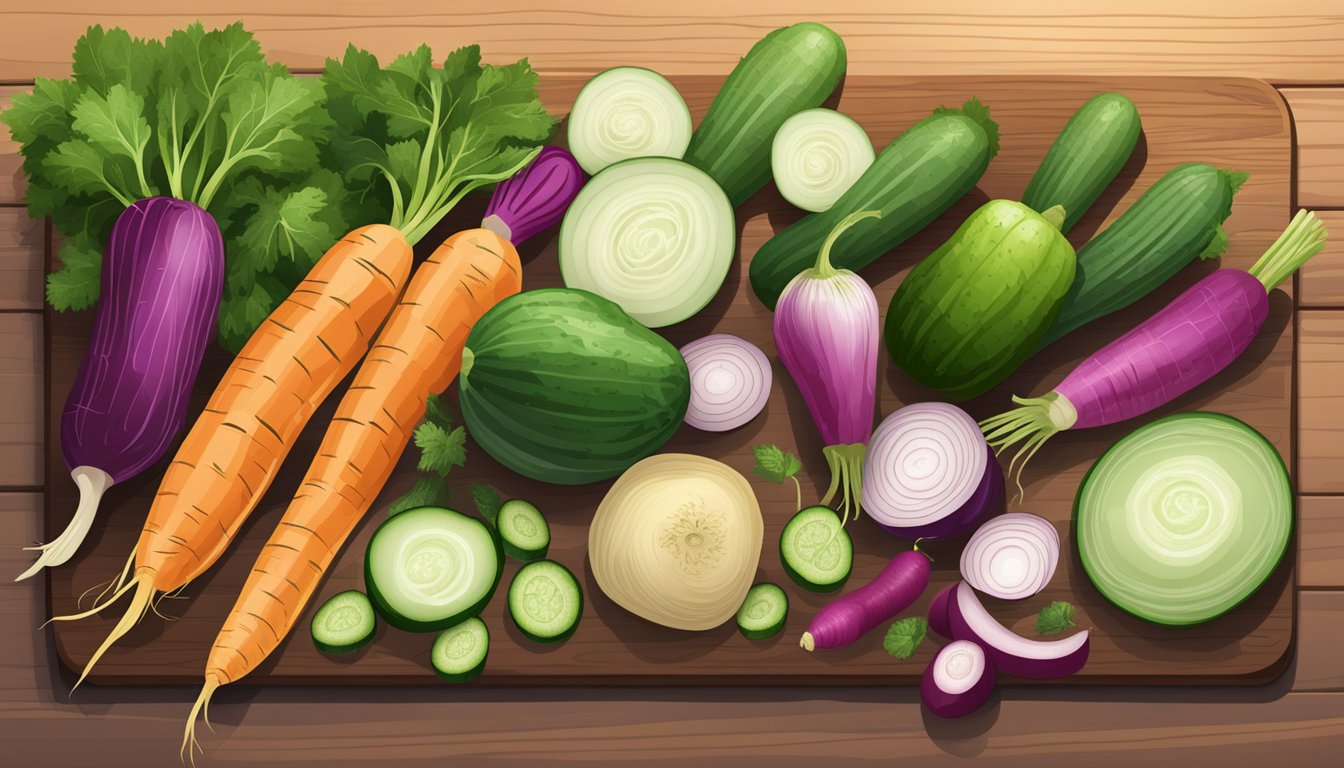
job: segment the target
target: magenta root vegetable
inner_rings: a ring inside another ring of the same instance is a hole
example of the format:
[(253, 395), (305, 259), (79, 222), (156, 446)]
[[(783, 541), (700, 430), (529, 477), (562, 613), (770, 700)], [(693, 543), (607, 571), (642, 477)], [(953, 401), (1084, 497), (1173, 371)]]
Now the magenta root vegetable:
[(1145, 414), (1170, 402), (1222, 371), (1249, 347), (1268, 315), (1268, 293), (1290, 276), (1325, 246), (1327, 233), (1321, 221), (1310, 211), (1300, 210), (1285, 231), (1249, 271), (1222, 268), (1208, 275), (1151, 317), (1080, 363), (1052, 392), (1037, 398), (1013, 398), (1020, 407), (980, 422), (990, 445), (997, 449), (1023, 443), (1009, 468), (1020, 470), (1049, 438), (1060, 431), (1113, 424)]
[(949, 613), (950, 609), (950, 603), (957, 589), (957, 582), (940, 590), (935, 596), (929, 607), (927, 617), (928, 627), (936, 633), (944, 637), (952, 637), (952, 632)]
[(856, 510), (861, 498), (863, 464), (867, 441), (872, 434), (876, 397), (879, 321), (877, 302), (869, 285), (852, 271), (832, 267), (829, 253), (839, 235), (860, 220), (880, 217), (879, 211), (864, 211), (850, 215), (836, 225), (823, 244), (814, 267), (797, 275), (785, 288), (776, 305), (773, 328), (778, 353), (802, 395), (826, 445), (822, 451), (831, 469), (831, 483), (821, 503), (829, 505), (838, 492), (841, 496), (842, 520), (847, 520), (852, 504)]
[(848, 646), (882, 623), (894, 617), (914, 603), (928, 586), (930, 575), (930, 563), (927, 556), (916, 549), (896, 555), (873, 580), (827, 605), (815, 616), (800, 640), (800, 647), (809, 652), (818, 649), (833, 649)]
[(927, 709), (934, 714), (946, 718), (958, 718), (977, 710), (987, 702), (995, 687), (996, 673), (983, 648), (975, 642), (967, 640), (957, 640), (943, 646), (923, 674), (920, 685), (921, 699)]

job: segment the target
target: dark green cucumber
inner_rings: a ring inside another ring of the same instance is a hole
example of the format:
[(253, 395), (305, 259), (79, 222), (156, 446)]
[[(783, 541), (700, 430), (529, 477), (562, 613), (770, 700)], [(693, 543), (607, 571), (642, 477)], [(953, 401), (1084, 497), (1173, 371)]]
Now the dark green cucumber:
[(791, 579), (800, 586), (813, 592), (833, 592), (843, 587), (853, 569), (853, 542), (839, 515), (830, 507), (815, 505), (801, 510), (792, 517), (782, 531), (779, 545), (781, 564)]
[(992, 200), (973, 213), (943, 245), (916, 266), (897, 289), (886, 316), (884, 338), (893, 361), (914, 380), (956, 401), (976, 397), (997, 384), (1030, 356), (1053, 321), (1075, 275), (1075, 250), (1057, 229), (1065, 214), (1059, 207), (1040, 214), (1014, 200)]
[(540, 289), (512, 296), (499, 303), (477, 322), (468, 336), (459, 381), (459, 398), (466, 427), (473, 440), (501, 464), (529, 478), (556, 484), (577, 485), (612, 478), (661, 447), (683, 422), (691, 389), (687, 367), (677, 348), (624, 313), (614, 302), (577, 289)]
[(581, 619), (583, 608), (582, 590), (573, 574), (562, 564), (549, 560), (541, 560), (527, 564), (515, 575), (508, 592), (508, 612), (516, 627), (531, 640), (543, 643), (560, 643), (574, 634)]
[(1123, 308), (1157, 288), (1196, 258), (1213, 258), (1224, 252), (1228, 240), (1221, 223), (1230, 215), (1233, 197), (1249, 174), (1219, 169), (1201, 162), (1179, 165), (1162, 177), (1110, 226), (1078, 250), (1076, 277), (1064, 299), (1060, 310), (1041, 342), (1042, 348), (1089, 321)]
[(546, 555), (551, 539), (549, 527), (545, 519), (535, 505), (523, 499), (510, 499), (502, 504), (496, 516), (495, 523), (505, 554), (523, 562), (543, 559)]
[(446, 682), (459, 683), (468, 682), (479, 676), (487, 661), (490, 642), (489, 629), (479, 617), (472, 617), (444, 631), (437, 636), (431, 647), (430, 660), (435, 672)]
[(347, 653), (361, 649), (371, 641), (375, 633), (377, 624), (374, 610), (367, 596), (358, 590), (347, 590), (332, 597), (323, 604), (314, 615), (310, 629), (315, 646), (321, 651), (331, 654)]
[(1130, 99), (1120, 93), (1102, 93), (1089, 100), (1078, 109), (1055, 140), (1023, 194), (1022, 202), (1040, 213), (1058, 205), (1067, 213), (1060, 230), (1066, 234), (1082, 217), (1125, 165), (1136, 146), (1141, 130), (1141, 123), (1137, 109)]
[(775, 635), (784, 628), (787, 619), (789, 604), (788, 596), (778, 585), (766, 582), (753, 585), (736, 615), (737, 626), (742, 635), (751, 640), (766, 639)]
[(820, 106), (836, 88), (846, 69), (846, 50), (842, 40), (833, 30), (816, 22), (804, 22), (774, 30), (758, 41), (733, 69), (693, 136), (683, 159), (709, 174), (725, 191), (733, 206), (740, 205), (771, 179), (771, 145), (775, 132), (786, 119), (802, 110)]
[(812, 266), (825, 238), (841, 220), (854, 213), (867, 210), (880, 210), (881, 218), (841, 233), (830, 255), (834, 267), (858, 271), (918, 232), (973, 188), (998, 150), (998, 128), (978, 99), (971, 99), (960, 109), (940, 108), (891, 142), (853, 186), (829, 210), (804, 217), (770, 239), (755, 254), (748, 269), (754, 293), (772, 310), (785, 286), (802, 271)]

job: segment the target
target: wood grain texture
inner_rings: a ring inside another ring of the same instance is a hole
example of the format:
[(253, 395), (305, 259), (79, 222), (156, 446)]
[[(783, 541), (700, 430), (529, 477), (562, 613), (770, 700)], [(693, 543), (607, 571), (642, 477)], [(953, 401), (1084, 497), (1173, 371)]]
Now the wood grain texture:
[(1298, 204), (1304, 207), (1344, 207), (1344, 88), (1324, 88), (1302, 89), (1284, 88), (1282, 93), (1290, 105), (1296, 127), (1297, 149)]
[(1337, 308), (1344, 307), (1344, 211), (1321, 210), (1317, 212), (1331, 234), (1324, 250), (1305, 265), (1298, 279), (1298, 293), (1299, 307), (1326, 307)]
[[(975, 191), (925, 232), (866, 272), (883, 308), (905, 273), (988, 197), (1019, 196), (1043, 153), (1076, 106), (1100, 90), (1123, 89), (1145, 116), (1145, 145), (1104, 199), (1073, 231), (1079, 243), (1172, 166), (1193, 158), (1253, 173), (1226, 225), (1233, 242), (1222, 263), (1247, 268), (1288, 221), (1290, 150), (1287, 117), (1277, 93), (1260, 83), (1246, 80), (1166, 79), (1048, 81), (1025, 78), (849, 78), (839, 105), (866, 127), (879, 147), (937, 106), (979, 94), (1003, 128), (1003, 150)], [(878, 634), (845, 651), (807, 655), (795, 648), (797, 636), (826, 598), (790, 590), (796, 604), (785, 632), (771, 641), (751, 644), (730, 625), (697, 636), (654, 627), (625, 613), (599, 593), (585, 564), (586, 522), (609, 484), (564, 489), (522, 481), (472, 447), (468, 464), (455, 477), (493, 483), (507, 495), (530, 497), (549, 516), (553, 535), (552, 555), (579, 574), (589, 600), (576, 636), (558, 648), (538, 648), (512, 630), (499, 597), (485, 611), (496, 636), (482, 684), (575, 683), (791, 683), (861, 684), (913, 682), (936, 648), (926, 643), (912, 663), (896, 664), (881, 650)], [(1018, 630), (1028, 630), (1035, 612), (1047, 600), (1067, 599), (1080, 606), (1079, 624), (1095, 628), (1089, 665), (1068, 683), (1259, 683), (1278, 675), (1287, 661), (1292, 632), (1290, 565), (1236, 613), (1196, 630), (1162, 629), (1128, 617), (1102, 601), (1070, 557), (1041, 598), (1028, 605), (994, 604), (995, 613)], [(105, 656), (92, 675), (104, 684), (198, 681), (204, 656), (258, 549), (299, 479), (332, 406), (327, 404), (295, 448), (290, 462), (223, 562), (186, 591), (192, 599), (167, 604), (181, 619), (168, 625), (151, 617)], [(1291, 456), (1292, 302), (1287, 292), (1276, 290), (1265, 330), (1244, 358), (1205, 387), (1161, 411), (1208, 408), (1236, 415), (1264, 432), (1285, 456)], [(251, 677), (256, 682), (436, 684), (427, 667), (428, 638), (386, 631), (372, 647), (340, 666), (317, 653), (302, 628)], [(751, 444), (773, 441), (799, 452), (809, 467), (804, 494), (815, 498), (824, 486), (820, 445), (784, 370), (778, 368), (766, 417), (738, 431), (715, 437), (684, 428), (665, 448), (715, 455), (750, 477)], [(76, 595), (122, 568), (162, 471), (157, 468), (106, 495), (93, 541), (72, 564), (52, 573), (52, 612), (72, 612)], [(1103, 320), (1036, 358), (1005, 384), (967, 407), (980, 418), (1009, 405), (1009, 394), (1046, 392), (1080, 358), (1129, 327), (1195, 280), (1210, 265), (1199, 265), (1135, 307)], [(1092, 459), (1135, 425), (1063, 435), (1037, 458), (1029, 476), (1027, 509), (1052, 519), (1067, 542), (1072, 493)], [(741, 334), (774, 355), (768, 312), (751, 295), (742, 269), (734, 269), (718, 298), (695, 319), (664, 332), (678, 346), (713, 330)], [(51, 409), (62, 402), (86, 345), (89, 316), (51, 315)], [(360, 585), (363, 547), (387, 504), (412, 482), (407, 459), (336, 566), (318, 597)], [(771, 189), (741, 208), (743, 265), (770, 234), (796, 216)], [(773, 545), (793, 508), (792, 492), (755, 479), (767, 522), (759, 577), (785, 584)], [(852, 529), (858, 550), (853, 583), (864, 583), (906, 544), (886, 536), (865, 518)], [(64, 664), (80, 666), (116, 619), (111, 615), (55, 627), (56, 649)], [(524, 248), (525, 289), (559, 284), (553, 245)], [(881, 413), (931, 397), (888, 365), (881, 391)], [(71, 484), (54, 479), (48, 496), (48, 536), (63, 526), (74, 499)], [(694, 113), (701, 114), (718, 88), (719, 78), (675, 78)], [(544, 99), (562, 111), (583, 82), (580, 78), (546, 77)], [(959, 541), (931, 545), (938, 583), (954, 580)], [(480, 218), (479, 200), (445, 225), (440, 235)], [(202, 389), (216, 381), (226, 361), (215, 355), (199, 379)], [(51, 476), (58, 477), (58, 435), (48, 435)]]
[[(22, 204), (22, 197), (26, 189), (26, 184), (21, 168), (21, 159), (18, 154), (18, 144), (13, 141), (7, 125), (0, 125), (0, 206), (17, 205)], [(7, 109), (14, 94), (30, 90), (25, 86), (0, 86), (0, 111)]]
[(1344, 493), (1344, 414), (1344, 318), (1344, 313), (1321, 310), (1303, 310), (1299, 316), (1299, 346), (1298, 355), (1299, 377), (1299, 427), (1298, 486), (1300, 491), (1307, 493)]
[(723, 74), (767, 30), (805, 18), (825, 22), (846, 38), (852, 75), (898, 74), (912, 76), (986, 73), (1112, 75), (1154, 74), (1251, 76), (1283, 82), (1338, 81), (1344, 71), (1344, 14), (1336, 0), (1285, 0), (1270, 6), (1220, 0), (1134, 0), (1114, 7), (1057, 0), (1024, 0), (1006, 14), (998, 0), (963, 0), (955, 4), (933, 0), (850, 0), (846, 2), (684, 0), (673, 5), (596, 0), (566, 6), (533, 0), (428, 4), (418, 0), (389, 0), (372, 5), (354, 0), (296, 0), (282, 5), (256, 0), (223, 4), (206, 0), (56, 0), (9, 9), (0, 18), (6, 45), (0, 53), (0, 81), (30, 82), (33, 77), (66, 74), (73, 42), (89, 23), (132, 25), (139, 35), (162, 36), (175, 27), (199, 19), (214, 26), (242, 18), (272, 56), (297, 67), (317, 67), (352, 41), (382, 56), (399, 53), (423, 39), (442, 49), (479, 42), (491, 61), (529, 56), (535, 65), (556, 72), (590, 73), (616, 65), (643, 65), (672, 74)]
[(42, 336), (43, 323), (41, 314), (30, 312), (0, 313), (0, 401), (6, 405), (0, 411), (0, 488), (41, 486), (43, 477), (43, 370), (44, 360)]
[(44, 298), (44, 263), (46, 243), (46, 222), (31, 219), (23, 207), (0, 207), (0, 310), (41, 310)]
[(1314, 496), (1299, 498), (1297, 513), (1299, 525), (1298, 532), (1298, 583), (1300, 588), (1344, 588), (1344, 496)]
[(1298, 597), (1301, 620), (1298, 633), (1297, 666), (1292, 689), (1300, 691), (1344, 691), (1344, 655), (1340, 651), (1340, 639), (1344, 631), (1344, 592), (1303, 590)]

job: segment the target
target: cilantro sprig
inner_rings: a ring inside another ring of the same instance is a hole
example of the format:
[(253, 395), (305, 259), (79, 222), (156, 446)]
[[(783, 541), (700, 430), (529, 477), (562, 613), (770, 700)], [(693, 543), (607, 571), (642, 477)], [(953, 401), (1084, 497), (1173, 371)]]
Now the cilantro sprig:
[(1063, 632), (1070, 628), (1075, 626), (1073, 619), (1075, 612), (1075, 608), (1072, 604), (1062, 601), (1054, 601), (1040, 611), (1036, 621), (1036, 632), (1040, 635), (1049, 635)]
[(324, 93), (316, 78), (295, 78), (283, 66), (268, 63), (254, 37), (240, 23), (208, 31), (198, 22), (158, 40), (135, 38), (121, 28), (90, 27), (74, 46), (71, 78), (37, 80), (31, 94), (20, 94), (0, 117), (20, 144), (28, 186), (26, 201), (33, 217), (49, 216), (62, 236), (61, 269), (48, 276), (47, 301), (60, 312), (93, 306), (99, 295), (102, 251), (115, 220), (127, 206), (146, 197), (169, 196), (196, 203), (215, 217), (225, 241), (228, 268), (220, 315), (220, 342), (236, 350), (364, 207), (347, 194), (338, 176), (322, 170), (318, 152), (328, 141), (333, 123), (323, 106)]
[(466, 463), (466, 432), (463, 426), (453, 426), (453, 413), (437, 394), (427, 397), (425, 416), (413, 431), (413, 442), (420, 452), (416, 468), (422, 473), (409, 492), (393, 502), (389, 510), (389, 515), (420, 506), (443, 506), (449, 502), (451, 495), (447, 480), (453, 469)]
[(784, 451), (776, 445), (764, 444), (752, 447), (756, 461), (753, 469), (753, 473), (771, 482), (783, 484), (787, 480), (792, 480), (795, 487), (797, 508), (801, 509), (801, 486), (796, 475), (803, 468), (800, 459), (792, 453)]

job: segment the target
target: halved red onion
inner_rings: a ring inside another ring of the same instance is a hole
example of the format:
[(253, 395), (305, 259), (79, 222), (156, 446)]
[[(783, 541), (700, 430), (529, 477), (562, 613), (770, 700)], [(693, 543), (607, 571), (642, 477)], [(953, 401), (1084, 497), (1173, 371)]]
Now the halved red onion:
[(935, 596), (929, 607), (927, 617), (928, 627), (936, 633), (944, 637), (951, 637), (952, 633), (949, 614), (951, 601), (958, 584), (954, 583), (940, 590)]
[(908, 405), (890, 414), (879, 426), (870, 440), (863, 471), (862, 506), (869, 516), (889, 532), (902, 537), (935, 539), (955, 537), (969, 531), (985, 516), (1003, 506), (1005, 496), (1003, 474), (976, 421), (958, 407), (946, 403), (930, 402)]
[(691, 426), (705, 431), (722, 432), (737, 428), (752, 420), (764, 409), (771, 389), (772, 373), (769, 361), (761, 350), (746, 340), (731, 334), (722, 333), (710, 335), (687, 344), (680, 350), (689, 370), (691, 386), (690, 400), (684, 421)]
[(984, 647), (991, 661), (1000, 671), (1023, 678), (1036, 679), (1049, 679), (1069, 676), (1081, 670), (1087, 661), (1089, 650), (1089, 630), (1083, 630), (1069, 637), (1053, 641), (1036, 641), (1021, 637), (995, 620), (982, 605), (971, 586), (963, 580), (958, 584), (954, 597), (950, 602), (949, 616), (953, 639), (977, 641)]
[(995, 668), (990, 664), (984, 649), (974, 641), (958, 640), (943, 646), (923, 674), (920, 686), (922, 702), (933, 714), (946, 718), (962, 717), (978, 709), (986, 703), (994, 688), (996, 677)]
[(959, 569), (964, 580), (982, 592), (1001, 599), (1016, 600), (1033, 596), (1044, 589), (1054, 574), (1060, 557), (1060, 543), (1057, 531), (1051, 523), (1034, 514), (1017, 512), (1001, 515), (982, 524), (971, 537), (962, 552)]

